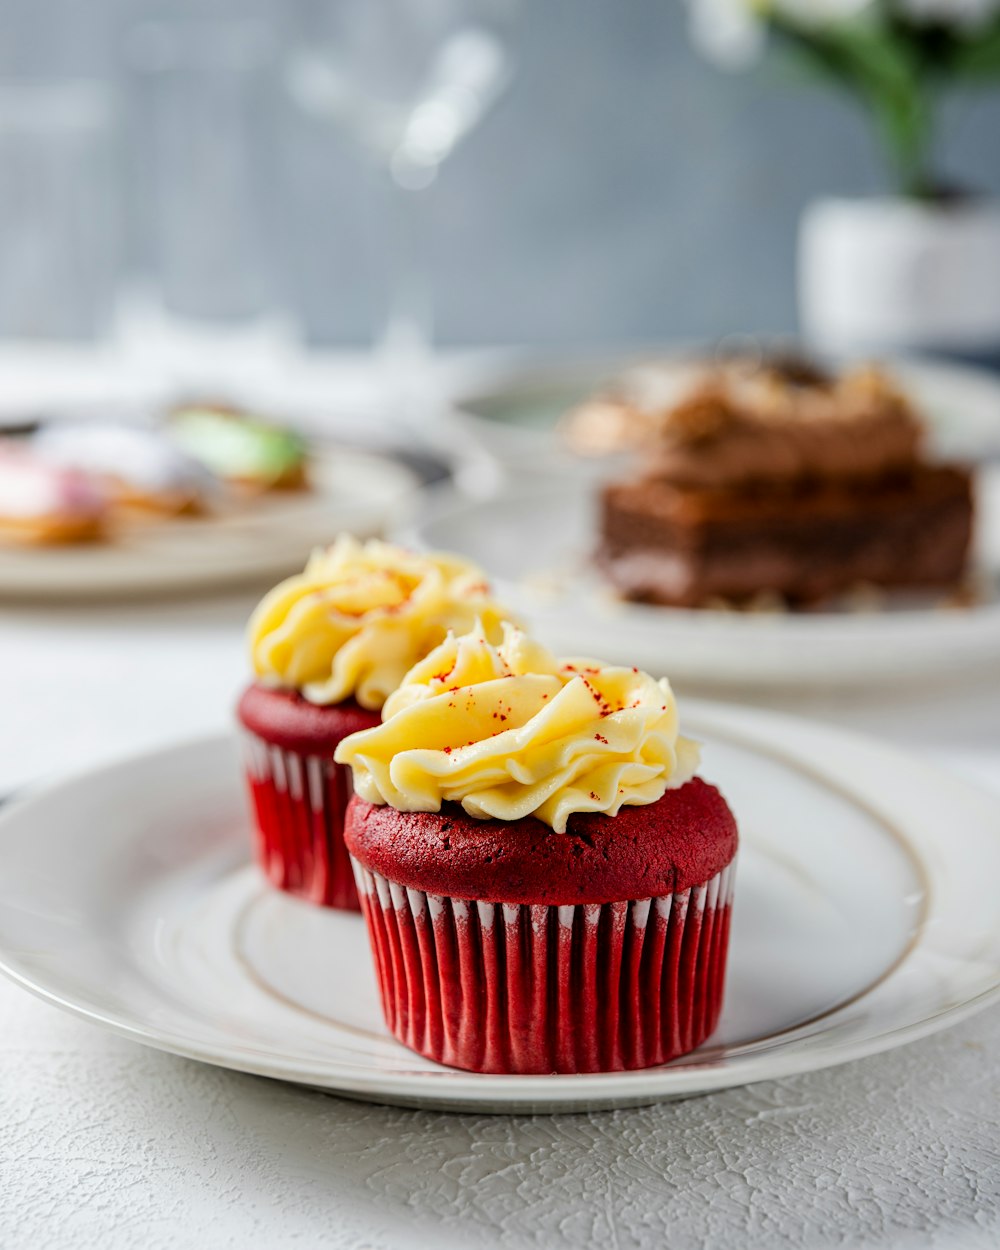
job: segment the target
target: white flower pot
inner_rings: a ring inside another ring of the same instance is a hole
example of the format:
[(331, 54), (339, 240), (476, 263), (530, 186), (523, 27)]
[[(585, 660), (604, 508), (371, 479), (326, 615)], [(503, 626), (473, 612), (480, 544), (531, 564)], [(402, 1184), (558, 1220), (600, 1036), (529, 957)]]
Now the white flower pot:
[(809, 207), (802, 220), (799, 242), (799, 302), (803, 334), (819, 349), (839, 353), (924, 349), (972, 353), (993, 352), (1000, 347), (1000, 201), (974, 201), (953, 205), (932, 206), (905, 199), (824, 199)]

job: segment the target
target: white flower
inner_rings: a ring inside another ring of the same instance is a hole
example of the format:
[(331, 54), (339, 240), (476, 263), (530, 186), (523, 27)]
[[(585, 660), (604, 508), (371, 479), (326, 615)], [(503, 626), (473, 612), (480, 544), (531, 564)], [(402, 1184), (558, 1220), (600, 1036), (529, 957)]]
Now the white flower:
[(958, 27), (963, 30), (974, 30), (1000, 16), (1000, 0), (894, 0), (894, 8), (904, 16), (915, 22)]
[(687, 0), (691, 38), (696, 48), (712, 61), (726, 69), (742, 69), (753, 63), (762, 53), (765, 40), (764, 28), (750, 0)]

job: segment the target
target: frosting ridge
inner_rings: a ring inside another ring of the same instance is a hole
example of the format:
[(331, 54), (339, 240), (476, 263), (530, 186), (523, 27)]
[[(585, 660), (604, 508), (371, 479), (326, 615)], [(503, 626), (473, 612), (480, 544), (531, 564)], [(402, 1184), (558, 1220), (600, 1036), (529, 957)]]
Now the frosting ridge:
[(387, 804), (402, 811), (438, 811), (443, 802), (457, 802), (474, 818), (513, 821), (532, 814), (561, 834), (574, 811), (616, 814), (622, 806), (650, 804), (691, 779), (698, 765), (698, 745), (678, 735), (678, 709), (669, 685), (635, 669), (611, 666), (588, 660), (558, 660), (516, 627), (504, 623), (502, 643), (494, 646), (481, 626), (459, 638), (452, 634), (409, 672), (385, 705), (382, 725), (342, 740), (334, 758), (353, 767), (356, 793), (373, 804)]
[(353, 696), (365, 708), (379, 709), (410, 668), (437, 645), (450, 630), (467, 630), (479, 618), (487, 632), (497, 639), (504, 610), (494, 602), (482, 571), (467, 561), (440, 553), (418, 554), (375, 539), (363, 543), (344, 534), (330, 548), (314, 551), (303, 572), (283, 581), (266, 595), (251, 617), (248, 633), (253, 670), (263, 684), (298, 690), (309, 702), (328, 706)]

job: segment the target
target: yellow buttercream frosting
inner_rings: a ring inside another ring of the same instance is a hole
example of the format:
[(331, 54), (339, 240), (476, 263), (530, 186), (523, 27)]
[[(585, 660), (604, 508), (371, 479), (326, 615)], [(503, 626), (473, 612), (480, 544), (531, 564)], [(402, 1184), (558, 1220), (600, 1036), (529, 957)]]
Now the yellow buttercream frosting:
[(699, 763), (698, 745), (679, 735), (677, 706), (669, 683), (632, 668), (615, 667), (588, 660), (558, 660), (514, 626), (504, 624), (501, 645), (493, 645), (482, 627), (457, 638), (454, 633), (409, 671), (385, 705), (382, 724), (344, 739), (337, 748), (335, 760), (353, 767), (355, 791), (370, 803), (387, 804), (401, 811), (438, 811), (444, 801), (458, 802), (474, 818), (513, 821), (532, 814), (562, 834), (572, 812), (617, 813), (622, 806), (651, 804), (692, 777)]
[(315, 551), (301, 574), (286, 579), (266, 595), (251, 617), (248, 632), (253, 671), (264, 684), (297, 690), (310, 702), (327, 706), (354, 696), (363, 707), (379, 710), (409, 669), (453, 631), (467, 631), (479, 620), (488, 636), (499, 639), (504, 610), (492, 600), (484, 574), (470, 562), (443, 553), (419, 554), (374, 539), (364, 543), (344, 535), (332, 547)]

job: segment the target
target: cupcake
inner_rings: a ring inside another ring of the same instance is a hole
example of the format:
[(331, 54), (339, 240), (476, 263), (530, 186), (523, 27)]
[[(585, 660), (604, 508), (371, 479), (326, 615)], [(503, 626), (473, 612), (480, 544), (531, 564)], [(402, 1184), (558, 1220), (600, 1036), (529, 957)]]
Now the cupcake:
[(353, 769), (355, 790), (345, 828), (372, 948), (387, 1026), (400, 1042), (430, 1059), (459, 1068), (488, 1073), (586, 1073), (650, 1067), (698, 1047), (717, 1025), (724, 981), (738, 830), (720, 792), (696, 776), (698, 746), (679, 735), (677, 709), (669, 685), (635, 669), (607, 666), (595, 661), (560, 661), (509, 625), (497, 647), (484, 629), (449, 638), (410, 671), (385, 706), (382, 724), (341, 741), (334, 758)]
[(344, 535), (330, 549), (315, 551), (303, 572), (279, 584), (260, 602), (249, 623), (249, 643), (255, 680), (240, 699), (237, 716), (243, 728), (259, 862), (274, 885), (317, 903), (350, 910), (360, 907), (342, 834), (345, 809), (352, 792), (350, 770), (333, 762), (333, 751), (344, 737), (379, 725), (382, 706), (411, 666), (437, 646), (450, 630), (466, 630), (480, 617), (488, 634), (499, 639), (502, 611), (492, 600), (482, 573), (470, 563), (442, 554), (419, 555), (379, 541), (360, 542)]

